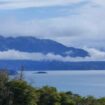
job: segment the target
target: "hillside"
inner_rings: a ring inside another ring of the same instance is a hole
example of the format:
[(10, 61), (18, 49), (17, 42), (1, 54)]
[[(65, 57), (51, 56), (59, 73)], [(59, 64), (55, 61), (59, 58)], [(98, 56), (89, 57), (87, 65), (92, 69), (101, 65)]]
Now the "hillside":
[(64, 56), (68, 56), (66, 55), (73, 57), (85, 57), (89, 55), (88, 52), (82, 49), (80, 49), (72, 47), (67, 47), (55, 41), (47, 39), (39, 39), (32, 37), (7, 37), (0, 36), (0, 51), (6, 51), (12, 49), (24, 52), (34, 52), (46, 54), (51, 53), (60, 55)]
[(68, 62), (52, 61), (37, 61), (21, 60), (0, 60), (0, 68), (5, 68), (3, 67), (7, 68), (13, 72), (14, 69), (16, 71), (21, 69), (19, 68), (23, 65), (25, 70), (37, 70), (35, 71), (39, 70), (43, 71), (44, 70), (105, 70), (105, 61), (95, 61), (79, 62)]

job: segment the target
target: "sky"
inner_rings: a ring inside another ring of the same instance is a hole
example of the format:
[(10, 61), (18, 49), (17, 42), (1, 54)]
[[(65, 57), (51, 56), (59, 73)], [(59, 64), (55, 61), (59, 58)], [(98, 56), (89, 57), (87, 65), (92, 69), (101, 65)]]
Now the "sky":
[(101, 49), (105, 49), (104, 47), (105, 37), (105, 0), (0, 0), (0, 35), (2, 35), (6, 37), (9, 36), (17, 37), (18, 36), (32, 36), (43, 39), (52, 39), (64, 44), (64, 45), (69, 46), (80, 47), (78, 48), (88, 47)]

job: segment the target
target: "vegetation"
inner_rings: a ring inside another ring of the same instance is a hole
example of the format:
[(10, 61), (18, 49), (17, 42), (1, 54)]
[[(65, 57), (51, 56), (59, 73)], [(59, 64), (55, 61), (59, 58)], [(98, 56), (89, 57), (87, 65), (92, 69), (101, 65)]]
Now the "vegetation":
[(105, 105), (105, 98), (103, 98), (97, 99), (91, 96), (85, 97), (80, 96), (76, 94), (74, 94), (71, 92), (58, 92), (56, 88), (52, 87), (44, 86), (46, 87), (40, 88), (34, 88), (28, 84), (28, 83), (21, 79), (22, 77), (18, 79), (10, 80), (8, 77), (8, 75), (6, 71), (1, 71), (0, 74), (0, 105)]

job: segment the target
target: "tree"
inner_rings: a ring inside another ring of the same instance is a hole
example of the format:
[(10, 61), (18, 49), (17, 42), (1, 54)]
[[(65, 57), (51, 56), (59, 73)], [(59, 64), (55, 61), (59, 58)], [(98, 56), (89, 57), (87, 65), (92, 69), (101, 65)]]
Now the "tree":
[(65, 93), (62, 93), (60, 94), (61, 98), (61, 105), (75, 105), (75, 103), (72, 99), (71, 96)]
[(105, 97), (98, 99), (97, 102), (98, 104), (96, 105), (105, 105)]
[(57, 88), (51, 87), (46, 86), (44, 87), (39, 90), (39, 95), (40, 93), (39, 98), (39, 100), (38, 105), (60, 105), (60, 96), (56, 89)]
[(9, 89), (13, 92), (14, 96), (13, 103), (13, 105), (37, 105), (37, 96), (35, 90), (35, 89), (28, 85), (25, 81), (19, 80), (13, 80), (15, 81), (10, 81), (8, 84)]
[(12, 105), (12, 101), (13, 95), (12, 93), (7, 86), (8, 80), (9, 82), (8, 73), (6, 69), (2, 69), (1, 71), (0, 69), (0, 105)]

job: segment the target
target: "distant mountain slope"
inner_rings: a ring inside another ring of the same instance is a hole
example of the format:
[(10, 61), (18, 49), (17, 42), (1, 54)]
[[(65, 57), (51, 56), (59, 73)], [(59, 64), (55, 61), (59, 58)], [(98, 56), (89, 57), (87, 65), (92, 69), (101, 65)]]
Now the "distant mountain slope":
[(12, 73), (14, 70), (14, 72), (21, 69), (19, 68), (23, 65), (25, 70), (35, 70), (37, 71), (42, 70), (40, 71), (49, 70), (105, 70), (105, 61), (95, 61), (79, 62), (68, 62), (52, 61), (37, 61), (21, 60), (0, 60), (0, 68), (7, 68), (11, 71), (12, 69)]
[(39, 39), (32, 37), (15, 37), (17, 38), (10, 37), (6, 37), (8, 38), (1, 36), (0, 37), (0, 51), (4, 51), (12, 49), (25, 52), (37, 52), (45, 54), (50, 53), (56, 54), (64, 56), (68, 56), (66, 55), (73, 57), (84, 57), (89, 56), (88, 52), (82, 49), (75, 48), (71, 47), (67, 47), (55, 41), (46, 39)]

